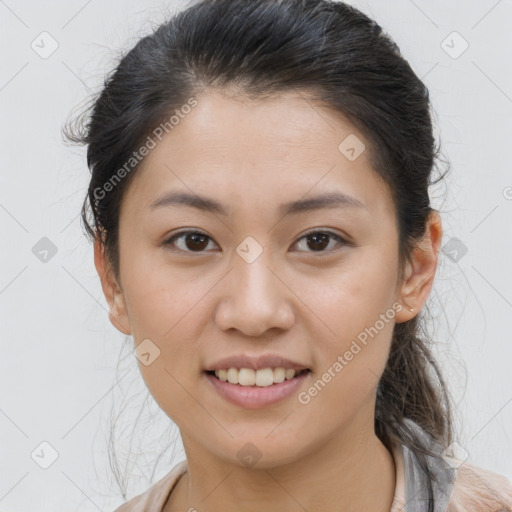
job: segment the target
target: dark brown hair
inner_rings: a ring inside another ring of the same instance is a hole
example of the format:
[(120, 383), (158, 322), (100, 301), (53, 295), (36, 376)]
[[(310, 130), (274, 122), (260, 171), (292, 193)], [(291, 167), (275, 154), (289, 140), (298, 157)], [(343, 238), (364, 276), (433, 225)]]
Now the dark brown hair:
[[(325, 0), (200, 0), (159, 26), (124, 55), (115, 70), (108, 76), (87, 120), (76, 129), (66, 128), (65, 135), (69, 140), (87, 145), (87, 163), (92, 175), (82, 210), (82, 218), (88, 234), (101, 239), (117, 277), (119, 273), (118, 227), (121, 199), (137, 169), (137, 164), (103, 198), (97, 193), (130, 158), (155, 130), (192, 97), (211, 88), (228, 89), (246, 98), (260, 99), (291, 90), (307, 92), (308, 97), (341, 113), (361, 131), (370, 143), (368, 150), (373, 169), (388, 183), (396, 207), (399, 236), (399, 265), (402, 270), (417, 242), (424, 236), (428, 217), (431, 212), (429, 193), (432, 177), (440, 152), (434, 140), (429, 93), (392, 40), (376, 22), (355, 8), (344, 3)], [(433, 478), (424, 455), (432, 452), (406, 419), (413, 420), (444, 448), (452, 442), (452, 424), (450, 398), (438, 367), (432, 356), (428, 336), (420, 335), (420, 318), (417, 314), (412, 320), (395, 325), (389, 359), (378, 386), (375, 423), (376, 434), (389, 449), (393, 440), (399, 440), (415, 451), (426, 474)], [(92, 212), (92, 220), (88, 219), (88, 205)]]

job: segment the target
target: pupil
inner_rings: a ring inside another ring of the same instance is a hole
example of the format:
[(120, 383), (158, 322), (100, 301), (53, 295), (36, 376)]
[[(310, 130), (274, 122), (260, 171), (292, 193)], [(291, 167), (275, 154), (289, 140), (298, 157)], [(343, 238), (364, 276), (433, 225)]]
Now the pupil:
[[(205, 235), (197, 234), (189, 234), (186, 238), (187, 242), (186, 244), (188, 249), (193, 250), (199, 250), (203, 249), (207, 246), (207, 242), (205, 243), (207, 237)], [(188, 241), (192, 240), (192, 246)]]
[[(311, 235), (308, 238), (311, 240), (316, 240), (313, 242), (313, 246), (312, 248), (310, 243), (309, 246), (312, 249), (316, 249), (320, 248), (321, 249), (325, 248), (328, 244), (329, 243), (323, 243), (328, 239), (330, 235), (323, 233), (317, 234), (319, 233)], [(321, 247), (318, 247), (318, 239), (320, 239), (319, 243)]]

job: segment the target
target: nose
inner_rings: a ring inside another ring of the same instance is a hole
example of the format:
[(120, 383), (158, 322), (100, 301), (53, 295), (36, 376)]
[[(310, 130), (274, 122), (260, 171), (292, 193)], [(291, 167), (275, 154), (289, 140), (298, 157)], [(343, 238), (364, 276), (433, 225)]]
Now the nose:
[(294, 295), (287, 285), (286, 280), (279, 272), (271, 268), (265, 249), (255, 261), (247, 262), (237, 254), (234, 255), (233, 267), (223, 282), (222, 294), (216, 309), (215, 320), (218, 327), (223, 330), (236, 329), (248, 336), (261, 336), (270, 329), (279, 329), (286, 330), (290, 329), (295, 320), (292, 302)]

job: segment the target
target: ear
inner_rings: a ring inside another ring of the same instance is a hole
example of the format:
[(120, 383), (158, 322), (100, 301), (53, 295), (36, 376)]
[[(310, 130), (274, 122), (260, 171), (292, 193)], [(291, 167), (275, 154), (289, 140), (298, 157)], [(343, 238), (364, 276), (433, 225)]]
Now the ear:
[[(436, 211), (432, 211), (429, 217), (424, 237), (420, 241), (414, 249), (410, 259), (407, 263), (404, 276), (404, 280), (400, 287), (398, 301), (402, 304), (402, 308), (396, 315), (396, 323), (400, 323), (409, 320), (417, 314), (426, 301), (432, 287), (437, 267), (439, 249), (442, 237), (442, 224), (440, 216)], [(411, 313), (410, 308), (415, 308)]]
[(112, 324), (123, 334), (130, 335), (131, 331), (129, 320), (126, 311), (126, 306), (123, 293), (116, 280), (110, 264), (105, 254), (104, 245), (97, 237), (94, 243), (94, 263), (100, 279), (103, 292), (110, 307), (109, 318)]

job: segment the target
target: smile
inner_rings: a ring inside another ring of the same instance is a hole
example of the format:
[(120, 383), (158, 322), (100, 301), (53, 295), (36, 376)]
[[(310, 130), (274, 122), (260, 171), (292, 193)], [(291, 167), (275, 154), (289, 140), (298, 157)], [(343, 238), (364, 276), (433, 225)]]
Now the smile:
[(215, 370), (214, 374), (219, 380), (228, 382), (232, 384), (238, 384), (244, 386), (252, 386), (265, 387), (271, 385), (280, 383), (293, 378), (297, 375), (309, 369), (298, 370), (292, 369), (286, 369), (282, 367), (278, 367), (274, 369), (267, 368), (256, 370), (249, 368), (242, 368), (240, 369), (234, 368)]
[(225, 370), (206, 371), (202, 373), (215, 392), (230, 403), (244, 408), (255, 409), (277, 404), (285, 400), (297, 392), (305, 380), (310, 377), (311, 371), (307, 369), (297, 371), (289, 369), (278, 368), (274, 369), (268, 368), (256, 371), (248, 368), (230, 368)]

